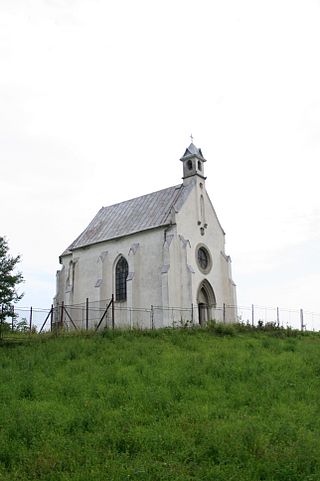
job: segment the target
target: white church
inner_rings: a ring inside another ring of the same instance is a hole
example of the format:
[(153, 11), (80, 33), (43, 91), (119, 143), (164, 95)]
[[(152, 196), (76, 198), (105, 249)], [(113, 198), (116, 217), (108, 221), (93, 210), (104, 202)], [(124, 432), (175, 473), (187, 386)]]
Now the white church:
[(133, 316), (135, 325), (139, 325), (139, 312), (154, 305), (156, 314), (153, 320), (155, 327), (171, 325), (170, 309), (178, 309), (181, 320), (191, 320), (195, 323), (204, 324), (207, 320), (215, 319), (233, 323), (236, 319), (236, 287), (231, 274), (231, 259), (225, 252), (225, 235), (206, 190), (205, 159), (200, 148), (191, 143), (181, 158), (183, 170), (183, 183), (110, 206), (102, 207), (87, 227), (60, 256), (61, 270), (57, 272), (57, 291), (54, 305), (63, 304), (69, 306), (83, 304), (87, 298), (101, 307), (113, 296), (116, 310), (116, 325), (132, 325)]

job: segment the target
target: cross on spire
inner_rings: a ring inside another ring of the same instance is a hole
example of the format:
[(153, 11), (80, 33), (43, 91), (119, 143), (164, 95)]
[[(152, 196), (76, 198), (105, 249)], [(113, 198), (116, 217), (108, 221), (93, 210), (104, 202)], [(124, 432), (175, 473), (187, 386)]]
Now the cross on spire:
[(192, 144), (194, 139), (192, 133), (190, 136), (191, 140), (191, 142)]

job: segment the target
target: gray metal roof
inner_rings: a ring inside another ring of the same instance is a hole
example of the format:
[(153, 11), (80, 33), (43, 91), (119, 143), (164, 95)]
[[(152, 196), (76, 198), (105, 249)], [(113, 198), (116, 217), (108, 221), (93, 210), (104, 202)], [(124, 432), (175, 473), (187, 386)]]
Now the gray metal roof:
[(192, 142), (186, 150), (184, 154), (181, 158), (180, 160), (190, 156), (196, 156), (200, 158), (204, 161), (206, 161), (206, 159), (204, 159), (201, 149), (196, 147)]
[(193, 186), (192, 183), (187, 186), (181, 185), (171, 187), (139, 197), (106, 207), (102, 207), (87, 227), (62, 255), (68, 254), (71, 250), (97, 243), (158, 227), (170, 224), (172, 208), (176, 211), (180, 209)]

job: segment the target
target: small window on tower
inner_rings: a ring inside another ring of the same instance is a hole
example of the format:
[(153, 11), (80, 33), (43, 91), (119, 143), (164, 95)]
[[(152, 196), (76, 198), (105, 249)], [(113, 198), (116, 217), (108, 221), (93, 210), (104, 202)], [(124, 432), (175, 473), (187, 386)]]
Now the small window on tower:
[(202, 169), (201, 161), (198, 161), (198, 170), (201, 171)]
[(191, 170), (192, 170), (193, 166), (192, 161), (190, 160), (188, 160), (187, 165), (188, 169)]

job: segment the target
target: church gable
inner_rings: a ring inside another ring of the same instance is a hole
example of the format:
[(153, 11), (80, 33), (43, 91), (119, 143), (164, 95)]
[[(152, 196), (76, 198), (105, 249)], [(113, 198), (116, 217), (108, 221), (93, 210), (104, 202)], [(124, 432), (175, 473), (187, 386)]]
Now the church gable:
[(191, 190), (189, 195), (180, 208), (175, 217), (178, 233), (189, 239), (194, 243), (203, 242), (207, 242), (215, 246), (215, 249), (224, 250), (225, 234), (210, 198), (206, 190), (205, 183), (201, 178), (193, 178), (188, 184)]

